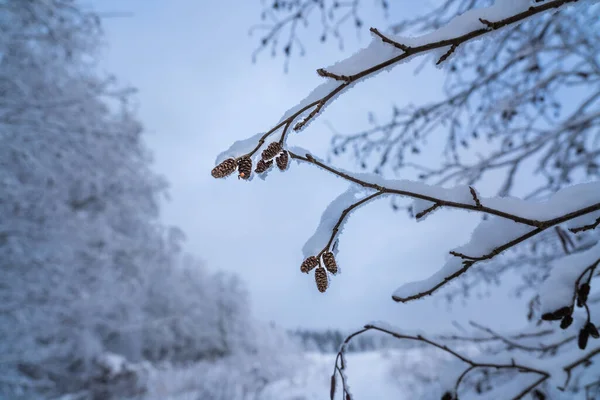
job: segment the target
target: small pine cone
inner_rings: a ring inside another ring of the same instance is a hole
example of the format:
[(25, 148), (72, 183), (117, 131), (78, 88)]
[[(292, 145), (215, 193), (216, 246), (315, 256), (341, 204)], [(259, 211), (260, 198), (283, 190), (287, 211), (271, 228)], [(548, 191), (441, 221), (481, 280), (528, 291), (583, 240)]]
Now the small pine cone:
[(272, 166), (273, 162), (273, 160), (265, 161), (262, 159), (260, 160), (259, 160), (255, 169), (255, 172), (259, 174), (264, 172)]
[(306, 273), (310, 271), (319, 264), (318, 259), (314, 256), (310, 256), (306, 260), (305, 259), (301, 265), (301, 272)]
[(318, 267), (315, 271), (315, 279), (318, 290), (322, 293), (325, 292), (328, 286), (328, 279), (326, 270), (322, 267)]
[(211, 174), (214, 178), (222, 178), (227, 176), (231, 174), (236, 170), (237, 166), (236, 161), (232, 158), (228, 158), (222, 162), (212, 169)]
[(338, 272), (338, 269), (333, 253), (329, 252), (327, 252), (323, 254), (323, 260), (325, 267), (330, 273), (335, 274)]
[(276, 163), (278, 167), (281, 171), (284, 171), (287, 167), (289, 159), (289, 155), (288, 152), (284, 150), (276, 159)]
[(281, 144), (278, 142), (271, 142), (267, 147), (262, 153), (261, 155), (262, 159), (266, 161), (272, 159), (280, 153), (282, 149)]
[(244, 156), (238, 160), (238, 164), (239, 178), (245, 179), (249, 179), (251, 175), (252, 169), (252, 161), (250, 157), (246, 156)]

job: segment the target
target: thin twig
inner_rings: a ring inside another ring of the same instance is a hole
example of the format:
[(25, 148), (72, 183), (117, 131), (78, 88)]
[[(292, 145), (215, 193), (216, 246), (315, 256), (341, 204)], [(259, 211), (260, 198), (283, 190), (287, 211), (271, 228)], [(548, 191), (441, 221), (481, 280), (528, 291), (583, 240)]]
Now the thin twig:
[[(477, 29), (462, 35), (447, 39), (437, 41), (418, 46), (408, 48), (401, 54), (357, 73), (352, 75), (339, 75), (331, 73), (322, 69), (317, 71), (320, 75), (335, 79), (343, 82), (326, 95), (308, 104), (297, 111), (265, 133), (259, 141), (258, 147), (246, 155), (252, 156), (262, 145), (267, 137), (286, 124), (292, 124), (295, 119), (309, 109), (319, 104), (323, 107), (327, 103), (340, 92), (349, 87), (351, 83), (376, 73), (400, 62), (414, 55), (450, 46), (455, 48), (460, 45), (467, 42), (489, 33), (490, 28), (486, 26), (485, 28)], [(521, 22), (535, 15), (552, 9), (559, 8), (569, 3), (573, 3), (580, 0), (555, 0), (531, 7), (527, 10), (499, 21), (493, 22), (495, 30), (497, 29)], [(305, 119), (302, 124), (303, 127), (308, 121), (316, 116), (317, 112), (309, 118)]]
[[(523, 389), (518, 395), (513, 398), (515, 400), (521, 399), (528, 393), (551, 376), (549, 372), (533, 368), (519, 364), (513, 359), (510, 364), (500, 363), (496, 363), (478, 362), (473, 359), (462, 354), (457, 351), (450, 348), (446, 345), (427, 338), (421, 335), (410, 335), (392, 331), (386, 328), (378, 326), (374, 324), (368, 324), (362, 329), (349, 335), (344, 341), (336, 357), (336, 361), (334, 370), (334, 374), (338, 371), (338, 367), (337, 363), (338, 359), (343, 359), (343, 354), (346, 349), (346, 344), (353, 338), (370, 330), (378, 331), (399, 339), (421, 342), (445, 352), (467, 364), (468, 366), (461, 374), (455, 383), (455, 393), (457, 392), (460, 384), (466, 375), (473, 370), (479, 368), (508, 369), (517, 371), (523, 373), (534, 373), (541, 376), (536, 382)], [(568, 368), (574, 368), (582, 362), (576, 365), (564, 367), (566, 372)], [(342, 382), (345, 388), (346, 382)]]
[(373, 27), (372, 28), (371, 26), (370, 31), (382, 39), (383, 42), (393, 45), (393, 46), (402, 50), (406, 52), (410, 50), (411, 49), (410, 47), (390, 39), (382, 34), (380, 31)]

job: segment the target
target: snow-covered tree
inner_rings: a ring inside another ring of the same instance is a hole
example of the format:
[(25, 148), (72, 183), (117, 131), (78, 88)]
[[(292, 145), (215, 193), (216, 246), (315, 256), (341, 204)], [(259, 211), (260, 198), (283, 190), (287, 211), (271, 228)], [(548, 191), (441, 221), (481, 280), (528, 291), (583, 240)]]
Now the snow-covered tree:
[[(95, 59), (101, 33), (98, 16), (67, 0), (23, 2), (14, 0), (0, 2), (0, 23), (3, 34), (0, 40), (0, 166), (0, 237), (0, 267), (2, 271), (1, 364), (2, 370), (17, 370), (34, 381), (35, 386), (56, 386), (69, 391), (80, 383), (74, 378), (91, 374), (93, 360), (114, 342), (128, 322), (139, 319), (146, 296), (143, 283), (145, 266), (157, 266), (172, 259), (170, 238), (177, 239), (158, 223), (158, 200), (165, 187), (164, 181), (150, 170), (150, 157), (141, 139), (142, 129), (128, 103), (130, 91), (117, 86), (112, 77), (102, 77), (96, 72)], [(1, 387), (10, 389), (10, 382)]]
[[(439, 395), (445, 398), (567, 398), (578, 392), (592, 398), (600, 386), (594, 359), (600, 351), (596, 323), (599, 298), (593, 285), (600, 259), (598, 228), (600, 221), (600, 144), (600, 64), (598, 42), (600, 6), (593, 0), (503, 1), (443, 0), (427, 14), (393, 24), (386, 32), (371, 27), (372, 39), (367, 47), (331, 66), (316, 71), (325, 81), (270, 127), (249, 139), (241, 140), (218, 156), (212, 175), (217, 179), (237, 171), (243, 180), (277, 167), (285, 172), (290, 161), (311, 164), (349, 181), (350, 187), (325, 210), (317, 231), (303, 247), (305, 259), (300, 271), (314, 274), (318, 289), (323, 293), (335, 275), (338, 234), (350, 214), (372, 200), (391, 198), (394, 209), (408, 209), (419, 222), (443, 207), (478, 212), (484, 217), (467, 244), (450, 251), (450, 259), (429, 279), (400, 286), (392, 295), (395, 301), (405, 303), (445, 291), (447, 296), (464, 295), (486, 284), (500, 282), (511, 271), (521, 276), (524, 283), (515, 289), (531, 299), (525, 311), (532, 325), (522, 332), (500, 332), (474, 323), (472, 336), (433, 338), (421, 332), (407, 332), (379, 323), (369, 324), (359, 333), (376, 330), (397, 338), (425, 343), (456, 359), (444, 372)], [(299, 132), (320, 116), (331, 102), (364, 79), (424, 55), (446, 71), (445, 98), (429, 104), (394, 107), (389, 122), (381, 123), (371, 114), (372, 128), (351, 134), (334, 136), (332, 153), (337, 156), (349, 150), (367, 172), (352, 173), (331, 165), (306, 150), (288, 145), (290, 131)], [(268, 30), (258, 49), (281, 46), (287, 60), (301, 44), (299, 29), (312, 18), (323, 23), (323, 40), (340, 34), (340, 24), (353, 19), (358, 29), (364, 29), (357, 1), (273, 1), (266, 4), (263, 14), (271, 22), (260, 26)], [(344, 372), (346, 345), (341, 347), (333, 378), (343, 395), (351, 398)], [(451, 346), (456, 342), (483, 344), (482, 354), (466, 354)], [(493, 179), (497, 184), (495, 196), (482, 196), (475, 186)], [(442, 146), (424, 146), (441, 138)], [(390, 11), (390, 3), (382, 0), (383, 9)], [(405, 179), (392, 179), (399, 172)], [(445, 289), (457, 280), (459, 285)], [(431, 154), (441, 148), (441, 155)]]
[[(165, 180), (151, 170), (151, 158), (143, 140), (143, 130), (132, 105), (133, 89), (120, 87), (114, 78), (98, 72), (97, 63), (102, 36), (100, 17), (83, 3), (73, 0), (48, 0), (40, 1), (0, 0), (0, 205), (0, 398), (46, 398), (67, 393), (77, 393), (79, 398), (123, 398), (144, 393), (144, 372), (130, 363), (159, 362), (181, 365), (231, 356), (246, 357), (245, 365), (225, 364), (240, 375), (261, 357), (264, 361), (274, 358), (263, 349), (269, 345), (252, 331), (262, 329), (252, 319), (245, 290), (237, 277), (208, 271), (201, 262), (181, 253), (182, 232), (159, 221), (159, 199), (165, 192)], [(270, 379), (285, 372), (277, 366), (260, 367), (253, 373)]]

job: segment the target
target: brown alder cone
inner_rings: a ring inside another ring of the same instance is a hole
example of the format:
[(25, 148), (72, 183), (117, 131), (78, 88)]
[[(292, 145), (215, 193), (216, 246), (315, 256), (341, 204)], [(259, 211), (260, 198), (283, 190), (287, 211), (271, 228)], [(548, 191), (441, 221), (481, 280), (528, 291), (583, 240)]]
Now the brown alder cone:
[(560, 328), (564, 330), (565, 329), (566, 329), (571, 325), (573, 321), (573, 317), (570, 315), (568, 315), (562, 318), (560, 325)]
[(260, 160), (259, 160), (255, 169), (255, 172), (259, 174), (264, 172), (272, 166), (273, 162), (273, 160), (266, 161), (262, 159)]
[(276, 156), (281, 152), (282, 148), (280, 143), (278, 142), (271, 142), (267, 147), (262, 153), (261, 156), (264, 161), (270, 160)]
[(326, 270), (322, 267), (318, 267), (315, 271), (315, 281), (318, 289), (321, 293), (325, 292), (328, 286), (328, 279)]
[(238, 164), (239, 178), (245, 179), (249, 179), (251, 175), (252, 171), (252, 161), (250, 157), (246, 156), (244, 156), (238, 160)]
[(287, 167), (289, 159), (289, 155), (288, 152), (284, 150), (276, 159), (276, 163), (278, 167), (281, 171), (284, 171)]
[(585, 326), (580, 331), (578, 337), (578, 347), (583, 350), (587, 347), (588, 340), (590, 333), (587, 325)]
[(330, 389), (330, 400), (334, 400), (335, 393), (336, 387), (336, 377), (335, 373), (331, 376)]
[(335, 274), (338, 272), (338, 269), (333, 253), (329, 252), (327, 252), (323, 254), (323, 260), (325, 267), (330, 273)]
[(301, 265), (301, 272), (306, 273), (307, 273), (319, 264), (318, 259), (314, 256), (310, 256), (306, 260), (305, 259)]
[(593, 323), (589, 322), (588, 322), (586, 326), (586, 327), (592, 338), (596, 339), (600, 338), (600, 333), (597, 328)]
[(222, 162), (212, 169), (211, 174), (214, 178), (222, 178), (227, 176), (231, 174), (236, 170), (237, 166), (236, 161), (232, 158), (228, 158)]
[(549, 312), (542, 315), (541, 317), (543, 320), (550, 321), (559, 320), (566, 316), (567, 315), (571, 315), (573, 311), (569, 306), (565, 306), (553, 312)]
[(577, 306), (579, 307), (583, 307), (587, 302), (588, 297), (590, 290), (590, 286), (588, 283), (584, 283), (579, 287), (578, 291)]

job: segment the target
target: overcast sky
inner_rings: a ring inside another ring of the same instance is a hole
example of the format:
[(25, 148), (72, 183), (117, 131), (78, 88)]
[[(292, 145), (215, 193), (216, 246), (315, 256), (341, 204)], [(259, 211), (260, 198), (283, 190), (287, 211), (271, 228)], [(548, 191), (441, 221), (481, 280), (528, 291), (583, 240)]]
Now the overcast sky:
[[(372, 25), (385, 29), (386, 23), (378, 9), (362, 11), (366, 23), (359, 36), (351, 29), (343, 53), (335, 44), (321, 45), (315, 40), (320, 34), (319, 24), (313, 24), (304, 34), (308, 51), (306, 57), (293, 57), (288, 74), (283, 73), (283, 59), (263, 53), (253, 65), (250, 57), (261, 36), (248, 37), (249, 28), (260, 21), (260, 0), (231, 1), (181, 0), (101, 0), (96, 3), (97, 10), (131, 12), (131, 16), (106, 19), (107, 46), (101, 66), (124, 82), (138, 88), (139, 116), (148, 130), (146, 141), (156, 157), (155, 169), (169, 179), (171, 199), (163, 207), (163, 221), (180, 227), (187, 235), (186, 250), (204, 260), (211, 269), (231, 270), (244, 278), (251, 293), (254, 312), (258, 318), (292, 328), (297, 327), (353, 329), (373, 320), (386, 320), (399, 326), (429, 328), (446, 327), (454, 318), (464, 322), (470, 318), (499, 327), (515, 320), (504, 292), (449, 313), (442, 298), (397, 305), (391, 299), (392, 291), (405, 282), (426, 277), (442, 265), (449, 249), (466, 242), (476, 217), (443, 210), (419, 225), (403, 213), (393, 213), (386, 200), (362, 208), (350, 220), (341, 239), (338, 262), (343, 270), (324, 295), (317, 291), (312, 277), (300, 273), (301, 247), (315, 229), (325, 206), (348, 186), (345, 182), (307, 165), (294, 166), (284, 173), (271, 173), (266, 181), (214, 180), (210, 175), (216, 155), (236, 140), (270, 129), (287, 109), (292, 107), (322, 81), (314, 71), (352, 53), (369, 42), (368, 27)], [(388, 111), (392, 103), (421, 102), (439, 95), (444, 73), (433, 68), (418, 76), (412, 75), (417, 63), (404, 65), (368, 81), (343, 94), (318, 120), (300, 134), (291, 136), (288, 144), (307, 148), (325, 158), (331, 134), (324, 121), (347, 133), (367, 126), (366, 112), (372, 110)], [(391, 16), (415, 12), (407, 7), (413, 1), (396, 2)]]

